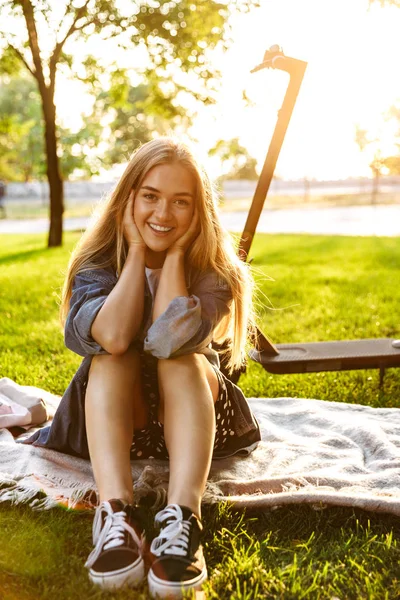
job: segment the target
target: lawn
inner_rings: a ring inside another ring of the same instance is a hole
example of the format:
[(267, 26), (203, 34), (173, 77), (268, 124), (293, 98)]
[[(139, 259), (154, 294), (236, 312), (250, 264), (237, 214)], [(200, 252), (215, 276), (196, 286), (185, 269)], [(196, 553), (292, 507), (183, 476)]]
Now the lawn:
[[(244, 600), (256, 598), (392, 599), (400, 597), (400, 520), (392, 516), (338, 508), (319, 510), (306, 506), (279, 508), (271, 512), (239, 514), (226, 505), (204, 509), (205, 547), (210, 577), (206, 589), (206, 598)], [(400, 238), (356, 238), (313, 236), (259, 235), (254, 246), (252, 267), (258, 283), (258, 309), (262, 329), (276, 342), (289, 342), (400, 336), (399, 314), (400, 290), (397, 284), (400, 264)], [(57, 303), (70, 251), (78, 239), (78, 233), (65, 235), (65, 246), (61, 249), (45, 249), (45, 235), (3, 235), (0, 244), (0, 376), (7, 376), (20, 383), (40, 386), (61, 395), (81, 360), (63, 347), (62, 333), (58, 322)], [(57, 509), (46, 512), (34, 512), (27, 508), (2, 504), (0, 508), (0, 600), (139, 599), (148, 597), (146, 587), (136, 592), (103, 593), (89, 584), (83, 564), (91, 547), (91, 515)], [(379, 407), (397, 407), (400, 396), (400, 370), (387, 370), (383, 387), (379, 388), (378, 371), (362, 371), (282, 376), (268, 374), (257, 364), (251, 363), (239, 382), (247, 396), (297, 396), (358, 403)]]

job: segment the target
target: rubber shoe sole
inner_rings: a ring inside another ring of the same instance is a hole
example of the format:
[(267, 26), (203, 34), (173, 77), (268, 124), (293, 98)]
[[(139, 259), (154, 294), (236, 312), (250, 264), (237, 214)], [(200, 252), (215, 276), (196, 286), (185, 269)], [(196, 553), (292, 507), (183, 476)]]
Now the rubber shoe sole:
[(203, 569), (205, 570), (195, 578), (191, 580), (183, 582), (171, 582), (163, 580), (157, 577), (150, 570), (148, 576), (148, 582), (150, 594), (152, 598), (162, 598), (174, 600), (182, 599), (183, 594), (191, 590), (199, 591), (204, 583), (207, 579), (207, 569)]
[(107, 589), (118, 589), (124, 586), (133, 587), (139, 587), (145, 578), (145, 565), (142, 557), (138, 557), (136, 562), (120, 570), (102, 573), (97, 572), (90, 569), (89, 572), (89, 579), (95, 584)]

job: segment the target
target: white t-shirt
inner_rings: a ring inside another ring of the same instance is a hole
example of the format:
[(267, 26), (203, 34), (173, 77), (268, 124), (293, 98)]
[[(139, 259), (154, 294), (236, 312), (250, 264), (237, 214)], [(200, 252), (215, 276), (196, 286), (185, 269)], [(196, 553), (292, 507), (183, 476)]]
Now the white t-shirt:
[(152, 269), (147, 267), (145, 267), (145, 273), (150, 291), (153, 299), (154, 300), (158, 286), (161, 274), (162, 269), (160, 268), (156, 269)]

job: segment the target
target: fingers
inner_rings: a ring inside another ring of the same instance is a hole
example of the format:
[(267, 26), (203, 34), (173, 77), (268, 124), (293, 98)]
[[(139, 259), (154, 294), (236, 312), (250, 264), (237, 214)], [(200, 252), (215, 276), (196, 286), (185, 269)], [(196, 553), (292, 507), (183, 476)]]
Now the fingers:
[(187, 230), (180, 239), (176, 243), (176, 245), (182, 248), (186, 251), (189, 247), (194, 241), (198, 235), (200, 231), (199, 219), (199, 215), (196, 207), (193, 214), (192, 220)]
[(134, 223), (133, 212), (134, 195), (134, 191), (132, 190), (129, 195), (128, 201), (125, 208), (124, 215), (123, 219), (125, 224), (128, 225), (132, 223)]
[(131, 245), (145, 247), (144, 242), (137, 227), (135, 222), (133, 213), (134, 201), (134, 190), (132, 190), (129, 195), (129, 197), (125, 209), (124, 213), (123, 222), (124, 235), (127, 242)]
[(129, 195), (127, 204), (125, 210), (125, 215), (133, 215), (133, 206), (134, 196), (134, 192), (132, 189)]

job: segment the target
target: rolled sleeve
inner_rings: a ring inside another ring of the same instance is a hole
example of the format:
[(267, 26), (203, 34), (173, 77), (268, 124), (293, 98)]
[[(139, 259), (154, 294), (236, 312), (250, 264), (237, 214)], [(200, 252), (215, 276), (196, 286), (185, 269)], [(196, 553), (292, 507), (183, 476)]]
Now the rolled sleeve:
[(193, 287), (193, 294), (188, 297), (175, 297), (164, 312), (151, 326), (144, 341), (144, 350), (159, 359), (166, 359), (202, 351), (211, 343), (214, 330), (223, 317), (229, 313), (232, 295), (228, 285), (217, 279), (215, 274), (207, 274), (198, 284)]
[(114, 286), (117, 281), (109, 274), (95, 271), (77, 275), (74, 282), (73, 290), (70, 302), (70, 308), (65, 326), (64, 338), (66, 347), (78, 354), (82, 356), (97, 354), (107, 354), (106, 350), (98, 343), (94, 339), (91, 334), (91, 328), (96, 317)]
[(202, 321), (201, 316), (201, 307), (199, 298), (195, 296), (186, 297), (180, 296), (172, 300), (165, 311), (151, 326), (144, 341), (144, 351), (160, 359), (169, 358), (172, 356), (191, 339), (195, 336), (201, 326)]

